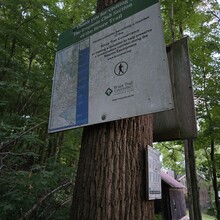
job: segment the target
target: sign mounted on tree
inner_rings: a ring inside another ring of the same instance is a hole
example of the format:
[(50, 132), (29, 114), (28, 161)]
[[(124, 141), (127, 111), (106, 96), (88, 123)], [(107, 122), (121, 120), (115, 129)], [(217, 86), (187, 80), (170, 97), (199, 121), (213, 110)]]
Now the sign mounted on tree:
[(161, 167), (160, 156), (160, 152), (150, 146), (148, 146), (148, 148), (146, 150), (146, 185), (147, 199), (150, 200), (160, 199), (162, 198), (161, 187)]
[(49, 132), (55, 132), (72, 128), (110, 121), (173, 109), (173, 104), (167, 58), (165, 47), (160, 9), (158, 0), (143, 1), (131, 0), (125, 0), (113, 5), (75, 28), (60, 35), (56, 57), (55, 72), (54, 74), (49, 125)]

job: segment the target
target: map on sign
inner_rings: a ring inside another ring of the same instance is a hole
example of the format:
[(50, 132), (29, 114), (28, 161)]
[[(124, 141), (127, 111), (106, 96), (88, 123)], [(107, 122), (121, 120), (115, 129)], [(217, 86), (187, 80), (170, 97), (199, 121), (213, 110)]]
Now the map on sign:
[[(55, 66), (56, 73), (54, 77), (53, 93), (52, 102), (53, 109), (51, 112), (51, 118), (55, 120), (50, 120), (50, 126), (53, 128), (58, 128), (60, 127), (65, 128), (71, 125), (82, 124), (87, 123), (88, 116), (88, 111), (87, 100), (85, 103), (84, 99), (86, 99), (88, 95), (88, 89), (89, 55), (89, 48), (88, 50), (89, 40), (85, 40), (79, 44), (71, 46), (66, 49), (59, 52), (56, 57), (56, 68)], [(75, 108), (76, 105), (79, 108)]]
[(62, 34), (59, 39), (55, 67), (52, 92), (49, 128), (49, 132), (55, 132), (72, 128), (110, 121), (146, 114), (168, 110), (173, 108), (173, 104), (166, 51), (163, 34), (163, 31), (158, 0), (144, 1), (140, 5), (140, 1), (134, 0), (124, 0), (110, 7), (81, 24), (72, 30), (67, 31)]

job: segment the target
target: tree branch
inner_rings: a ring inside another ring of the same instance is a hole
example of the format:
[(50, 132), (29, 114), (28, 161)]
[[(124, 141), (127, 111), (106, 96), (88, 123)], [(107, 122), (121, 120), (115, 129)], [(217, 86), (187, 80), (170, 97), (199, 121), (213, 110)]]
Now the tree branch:
[(25, 156), (29, 154), (29, 153), (33, 153), (32, 152), (20, 153), (4, 152), (2, 153), (0, 153), (0, 155), (5, 155), (5, 156), (9, 155), (14, 156)]
[(72, 198), (73, 197), (69, 198), (57, 206), (56, 209), (45, 219), (47, 220), (51, 219), (51, 218), (58, 209), (61, 208), (68, 203), (71, 202)]
[(4, 155), (4, 156), (0, 158), (0, 172), (2, 170), (5, 165), (4, 166), (3, 161), (7, 156), (8, 155)]
[(218, 21), (220, 21), (220, 17), (212, 11), (207, 11), (216, 18), (217, 18)]
[(36, 204), (33, 205), (32, 208), (27, 211), (19, 220), (23, 220), (28, 218), (42, 203), (45, 200), (52, 195), (58, 191), (62, 188), (67, 187), (73, 183), (70, 181), (68, 182), (63, 184), (51, 191), (47, 194), (39, 199)]
[(170, 27), (172, 39), (172, 43), (173, 42), (175, 41), (175, 37), (174, 24), (174, 15), (173, 2), (174, 1), (170, 0)]
[(20, 112), (24, 111), (26, 106), (27, 106), (28, 102), (30, 101), (34, 94), (36, 90), (32, 91), (25, 103), (21, 109)]
[(19, 30), (20, 27), (27, 23), (28, 23), (33, 20), (39, 15), (41, 15), (41, 13), (38, 13), (29, 19), (24, 20), (24, 22), (20, 23), (18, 27), (17, 26), (16, 30)]
[(26, 131), (19, 135), (17, 137), (6, 143), (1, 143), (0, 150), (2, 150), (2, 149), (7, 147), (14, 143), (14, 142), (29, 132), (43, 124), (47, 122), (48, 121), (44, 121), (32, 127)]

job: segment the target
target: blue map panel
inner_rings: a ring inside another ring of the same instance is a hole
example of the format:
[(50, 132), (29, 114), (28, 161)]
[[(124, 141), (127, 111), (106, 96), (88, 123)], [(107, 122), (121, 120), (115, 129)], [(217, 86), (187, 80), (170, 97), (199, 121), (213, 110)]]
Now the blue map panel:
[(88, 124), (88, 100), (89, 80), (89, 47), (88, 47), (84, 49), (79, 51), (78, 70), (78, 75), (77, 90), (77, 94), (76, 113), (76, 125)]

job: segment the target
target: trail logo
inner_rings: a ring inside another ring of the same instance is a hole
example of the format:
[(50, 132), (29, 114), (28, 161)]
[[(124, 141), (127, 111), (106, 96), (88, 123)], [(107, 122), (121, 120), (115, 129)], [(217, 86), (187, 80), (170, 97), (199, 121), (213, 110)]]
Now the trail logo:
[(108, 88), (105, 93), (108, 97), (109, 96), (112, 94), (113, 90), (109, 88)]

